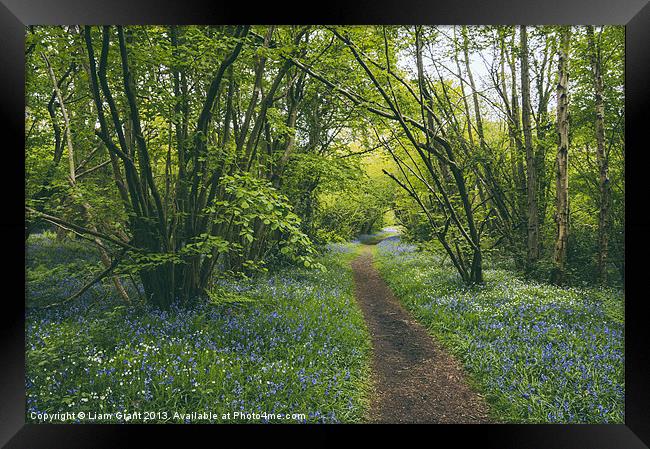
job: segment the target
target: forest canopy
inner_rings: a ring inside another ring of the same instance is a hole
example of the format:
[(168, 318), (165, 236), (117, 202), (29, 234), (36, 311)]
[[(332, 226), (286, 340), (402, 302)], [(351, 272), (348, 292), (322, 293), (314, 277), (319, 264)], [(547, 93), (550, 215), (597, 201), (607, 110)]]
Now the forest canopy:
[[(70, 301), (102, 279), (109, 279), (126, 304), (141, 300), (165, 309), (175, 302), (191, 304), (205, 296), (217, 278), (291, 264), (323, 269), (314, 257), (328, 242), (345, 241), (392, 224), (403, 227), (405, 238), (440, 252), (466, 284), (482, 284), (484, 265), (503, 265), (529, 276), (564, 285), (579, 283), (621, 285), (624, 273), (624, 27), (609, 26), (31, 26), (26, 29), (26, 238), (45, 229), (56, 229), (58, 238), (90, 240), (102, 264)], [(127, 284), (139, 285), (134, 297)]]

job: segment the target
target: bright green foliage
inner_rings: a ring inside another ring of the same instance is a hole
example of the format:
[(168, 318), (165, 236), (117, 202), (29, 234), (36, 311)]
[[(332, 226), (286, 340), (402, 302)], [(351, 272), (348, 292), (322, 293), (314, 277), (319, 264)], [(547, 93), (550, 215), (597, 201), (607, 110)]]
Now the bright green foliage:
[(379, 230), (390, 223), (385, 223), (385, 216), (391, 210), (396, 191), (390, 181), (381, 172), (381, 168), (386, 165), (386, 161), (377, 157), (367, 157), (357, 162), (357, 172), (351, 172), (357, 176), (347, 178), (339, 177), (339, 182), (335, 186), (327, 185), (319, 191), (317, 212), (315, 218), (317, 226), (315, 231), (318, 241), (327, 242), (343, 241), (350, 240), (361, 234), (368, 234)]
[[(402, 245), (391, 249), (392, 236), (379, 246), (379, 265), (384, 276), (411, 311), (463, 360), (501, 420), (515, 422), (623, 422), (622, 294), (617, 290), (624, 281), (624, 27), (595, 27), (595, 43), (602, 61), (607, 190), (600, 181), (596, 149), (596, 102), (588, 36), (583, 26), (573, 26), (569, 57), (568, 250), (562, 288), (545, 284), (555, 266), (556, 216), (557, 93), (559, 26), (527, 27), (531, 128), (523, 144), (521, 33), (517, 26), (239, 26), (31, 26), (26, 29), (26, 222), (28, 309), (28, 409), (49, 410), (62, 406), (191, 411), (203, 407), (222, 410), (313, 412), (307, 421), (360, 421), (366, 404), (369, 343), (361, 315), (353, 300), (349, 264), (354, 247), (344, 242), (376, 243), (387, 235), (372, 234), (387, 226), (399, 228), (405, 241), (417, 244), (422, 253)], [(533, 197), (538, 205), (540, 258), (527, 261), (531, 210), (526, 206)], [(611, 198), (606, 233), (599, 232), (601, 220), (606, 190)], [(587, 288), (597, 280), (608, 282), (602, 289)], [(535, 169), (536, 186), (526, 185)]]

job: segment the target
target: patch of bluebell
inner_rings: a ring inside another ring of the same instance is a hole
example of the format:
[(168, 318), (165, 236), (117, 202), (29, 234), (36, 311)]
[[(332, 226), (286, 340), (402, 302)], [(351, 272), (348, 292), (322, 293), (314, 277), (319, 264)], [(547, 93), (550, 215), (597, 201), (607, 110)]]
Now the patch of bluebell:
[[(104, 295), (111, 283), (99, 284), (78, 299), (64, 306), (45, 310), (29, 309), (26, 318), (26, 384), (28, 421), (32, 412), (91, 412), (144, 411), (211, 412), (217, 414), (239, 411), (249, 413), (305, 413), (305, 422), (357, 422), (365, 411), (370, 342), (363, 318), (354, 301), (349, 263), (350, 252), (336, 246), (323, 257), (329, 269), (325, 271), (295, 268), (249, 280), (220, 280), (220, 288), (257, 299), (250, 303), (223, 305), (204, 302), (190, 309), (176, 307), (163, 311), (147, 307), (121, 307), (114, 294)], [(82, 282), (71, 276), (65, 279), (51, 279), (47, 289), (48, 299), (55, 290), (58, 301), (75, 291)], [(28, 299), (37, 301), (44, 287), (42, 282), (28, 285)]]
[(567, 288), (521, 280), (510, 272), (501, 270), (486, 270), (484, 286), (466, 287), (449, 264), (433, 254), (417, 251), (415, 247), (393, 237), (377, 244), (377, 265), (384, 278), (414, 315), (448, 346), (463, 362), (480, 388), (485, 392), (496, 416), (506, 422), (603, 423), (624, 423), (624, 333), (622, 292), (608, 289)]

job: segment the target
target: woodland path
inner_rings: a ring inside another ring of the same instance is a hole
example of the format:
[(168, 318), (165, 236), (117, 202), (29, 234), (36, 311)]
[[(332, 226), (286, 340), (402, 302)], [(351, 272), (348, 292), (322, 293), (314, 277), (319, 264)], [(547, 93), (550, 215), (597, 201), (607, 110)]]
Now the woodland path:
[(373, 256), (370, 245), (363, 245), (361, 254), (352, 262), (356, 298), (362, 310), (370, 332), (373, 348), (373, 361), (374, 389), (368, 421), (376, 423), (488, 423), (487, 412), (488, 408), (483, 398), (470, 388), (460, 363), (435, 342), (423, 327), (413, 319), (401, 305), (372, 263)]

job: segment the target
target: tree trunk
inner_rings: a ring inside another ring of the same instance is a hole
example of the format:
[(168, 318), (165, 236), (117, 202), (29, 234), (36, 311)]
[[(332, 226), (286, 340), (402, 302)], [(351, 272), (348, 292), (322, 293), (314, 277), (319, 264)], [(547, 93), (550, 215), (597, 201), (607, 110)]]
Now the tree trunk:
[(526, 156), (527, 216), (528, 225), (527, 232), (527, 259), (530, 269), (539, 257), (539, 222), (537, 202), (537, 185), (535, 157), (532, 140), (531, 125), (530, 85), (528, 56), (527, 33), (525, 26), (520, 26), (521, 52), (522, 121)]
[(569, 214), (568, 179), (568, 166), (569, 130), (568, 107), (569, 103), (568, 96), (568, 57), (570, 41), (570, 26), (562, 29), (558, 66), (557, 103), (557, 123), (559, 139), (557, 154), (556, 189), (556, 217), (557, 231), (554, 255), (554, 269), (552, 275), (552, 281), (559, 284), (563, 282), (565, 274), (568, 238)]
[[(460, 82), (461, 95), (463, 102), (465, 116), (467, 124), (467, 129), (470, 146), (474, 147), (474, 141), (472, 125), (471, 121), (470, 110), (468, 100), (466, 95), (464, 83), (462, 79), (462, 71), (460, 63), (459, 53), (458, 40), (456, 36), (456, 28), (454, 25), (454, 57), (457, 69)], [(469, 61), (467, 61), (467, 54), (465, 57), (466, 59), (465, 64), (466, 68), (469, 68)], [(463, 35), (466, 36), (466, 34), (463, 27)], [(473, 79), (471, 76), (470, 79), (471, 80), (473, 85)]]
[[(546, 35), (543, 55), (536, 78), (537, 96), (536, 132), (537, 138), (537, 144), (535, 157), (536, 161), (538, 180), (537, 192), (538, 196), (539, 216), (539, 222), (540, 228), (544, 228), (546, 218), (547, 202), (547, 194), (550, 184), (550, 177), (547, 172), (546, 161), (546, 139), (551, 122), (549, 115), (548, 108), (550, 97), (552, 93), (551, 82), (551, 74), (552, 64), (548, 59), (553, 57), (550, 48), (550, 37)], [(542, 251), (544, 242), (540, 241), (540, 251)]]
[[(469, 38), (466, 25), (462, 27), (463, 47), (463, 53), (465, 61), (465, 66), (468, 79), (470, 85), (476, 124), (476, 130), (478, 137), (480, 150), (479, 161), (484, 173), (480, 176), (489, 191), (488, 202), (495, 214), (503, 223), (502, 227), (507, 238), (510, 238), (509, 232), (511, 227), (509, 213), (506, 205), (503, 199), (503, 193), (501, 188), (494, 175), (493, 168), (494, 156), (486, 142), (485, 137), (478, 93), (471, 68), (469, 56)], [(466, 113), (468, 124), (468, 129), (471, 129), (470, 115), (469, 108)], [(464, 88), (461, 92), (463, 96), (465, 109), (469, 107), (465, 97)], [(481, 179), (477, 179), (477, 186), (481, 194)], [(481, 201), (486, 200), (481, 196)], [(459, 59), (456, 57), (457, 65)], [(462, 80), (460, 85), (463, 86)]]
[[(472, 206), (469, 197), (464, 176), (457, 164), (450, 145), (446, 142), (442, 140), (437, 140), (445, 150), (446, 160), (444, 165), (448, 165), (455, 181), (465, 214), (469, 231), (468, 242), (471, 246), (472, 260), (469, 274), (465, 273), (465, 282), (471, 284), (483, 282), (482, 261), (482, 256), (480, 240), (480, 236), (475, 223)], [(422, 55), (422, 45), (419, 33), (416, 28), (416, 52), (419, 86), (424, 99), (430, 98), (424, 74)], [(435, 178), (433, 167), (424, 160), (428, 168), (431, 175)], [(426, 112), (431, 115), (431, 109)], [(464, 275), (460, 270), (461, 277)], [(432, 132), (429, 128), (427, 131)]]
[(516, 227), (521, 230), (522, 237), (524, 234), (523, 229), (525, 225), (526, 217), (526, 183), (524, 166), (522, 160), (522, 156), (524, 152), (524, 146), (521, 135), (521, 117), (519, 105), (519, 96), (517, 88), (516, 53), (517, 53), (516, 42), (516, 31), (513, 29), (511, 45), (511, 53), (508, 59), (512, 81), (511, 86), (511, 128), (508, 129), (511, 131), (512, 155), (514, 159), (513, 168), (513, 179), (515, 186), (515, 194), (517, 210), (519, 219)]
[(609, 239), (609, 224), (610, 190), (608, 174), (608, 158), (606, 154), (605, 147), (604, 112), (602, 68), (600, 49), (595, 42), (593, 26), (587, 26), (587, 33), (595, 99), (595, 125), (597, 145), (597, 161), (599, 172), (599, 196), (598, 247), (597, 265), (599, 282), (603, 284), (607, 283), (607, 266)]
[[(63, 97), (60, 90), (56, 77), (49, 61), (45, 53), (41, 53), (45, 62), (54, 87), (54, 90), (59, 102), (64, 122), (69, 165), (69, 169), (68, 182), (73, 191), (73, 198), (79, 196), (77, 191), (75, 155), (70, 124)], [(91, 231), (98, 232), (92, 220), (91, 208), (88, 203), (79, 198), (81, 201), (82, 215), (88, 226)], [(99, 251), (102, 263), (107, 268), (111, 267), (113, 264), (102, 242), (98, 237), (94, 237), (93, 240)], [(121, 283), (118, 276), (112, 276), (112, 280), (117, 292), (122, 299), (128, 303), (131, 302), (128, 295)]]

